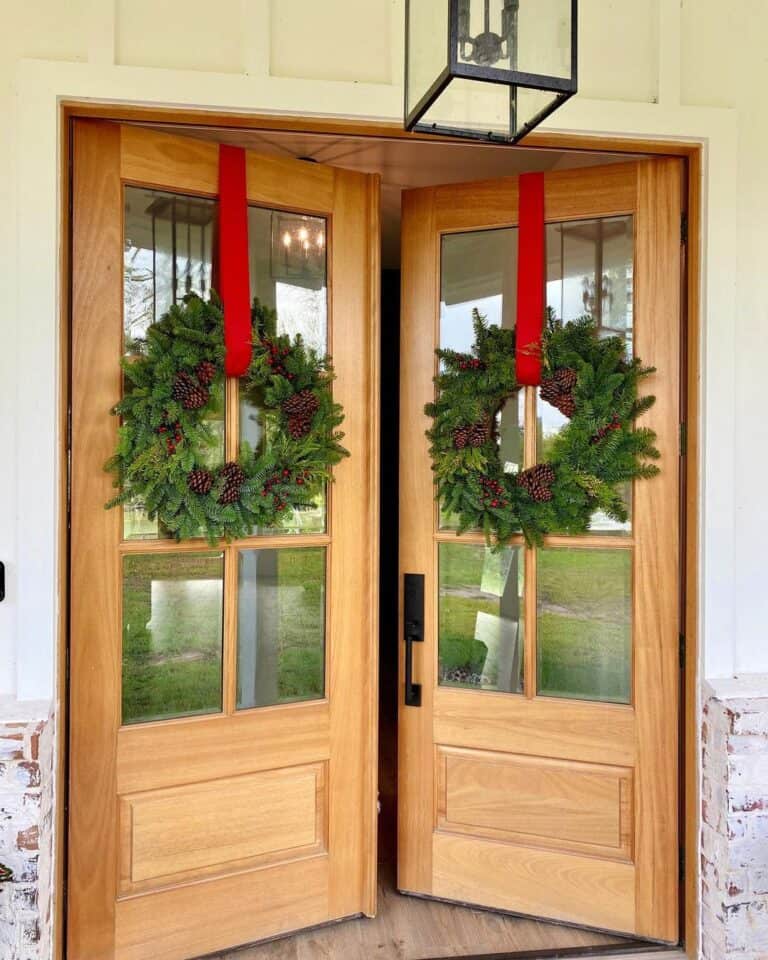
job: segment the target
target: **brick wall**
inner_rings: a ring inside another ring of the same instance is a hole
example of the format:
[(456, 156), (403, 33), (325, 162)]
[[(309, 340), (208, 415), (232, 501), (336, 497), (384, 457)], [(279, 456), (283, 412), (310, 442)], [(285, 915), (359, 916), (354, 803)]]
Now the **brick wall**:
[(5, 960), (46, 960), (51, 956), (53, 879), (52, 875), (53, 791), (53, 720), (30, 716), (28, 707), (19, 720), (0, 720), (0, 862), (13, 870), (13, 879), (0, 885), (0, 956)]
[(703, 750), (702, 759), (702, 956), (708, 960), (764, 960), (768, 955), (768, 678), (751, 677), (720, 682), (705, 686), (702, 735)]

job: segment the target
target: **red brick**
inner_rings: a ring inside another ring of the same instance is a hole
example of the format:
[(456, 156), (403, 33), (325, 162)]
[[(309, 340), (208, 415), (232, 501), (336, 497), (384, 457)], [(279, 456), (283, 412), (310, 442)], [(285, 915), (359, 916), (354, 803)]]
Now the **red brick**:
[(16, 845), (19, 850), (31, 850), (36, 851), (39, 847), (39, 826), (36, 824), (28, 828), (17, 833)]

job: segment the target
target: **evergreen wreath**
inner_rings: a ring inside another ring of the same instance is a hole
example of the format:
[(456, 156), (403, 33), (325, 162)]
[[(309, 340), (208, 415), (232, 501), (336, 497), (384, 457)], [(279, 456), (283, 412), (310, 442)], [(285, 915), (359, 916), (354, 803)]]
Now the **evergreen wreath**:
[(541, 345), (542, 367), (541, 398), (557, 408), (570, 421), (549, 443), (545, 460), (519, 472), (508, 472), (500, 461), (497, 434), (500, 410), (520, 388), (515, 374), (515, 331), (491, 326), (473, 309), (474, 343), (469, 353), (437, 349), (442, 371), (435, 378), (438, 398), (424, 409), (433, 422), (427, 433), (441, 509), (456, 519), (459, 533), (472, 529), (484, 530), (487, 542), (501, 546), (521, 531), (528, 543), (540, 544), (547, 533), (576, 534), (587, 532), (593, 512), (600, 510), (619, 522), (627, 521), (627, 511), (619, 485), (638, 478), (650, 478), (658, 473), (654, 431), (635, 427), (633, 421), (656, 401), (654, 396), (639, 397), (638, 384), (655, 369), (643, 366), (639, 359), (627, 360), (624, 340), (619, 337), (599, 338), (595, 321), (589, 315), (565, 324), (548, 311)]
[(157, 519), (177, 540), (205, 536), (211, 542), (251, 535), (255, 527), (278, 527), (292, 511), (314, 507), (313, 499), (332, 478), (331, 467), (349, 454), (341, 444), (343, 433), (337, 431), (345, 416), (331, 394), (333, 375), (330, 359), (306, 347), (300, 336), (277, 335), (277, 314), (255, 299), (252, 311), (253, 350), (251, 364), (241, 384), (245, 398), (265, 411), (266, 441), (259, 452), (242, 443), (237, 461), (217, 462), (221, 441), (213, 417), (224, 408), (224, 357), (223, 316), (219, 300), (204, 301), (192, 293), (149, 327), (139, 355), (121, 361), (128, 389), (112, 412), (121, 418), (117, 450), (104, 468), (114, 473), (119, 493), (105, 506), (109, 508), (131, 501), (140, 502), (151, 520)]

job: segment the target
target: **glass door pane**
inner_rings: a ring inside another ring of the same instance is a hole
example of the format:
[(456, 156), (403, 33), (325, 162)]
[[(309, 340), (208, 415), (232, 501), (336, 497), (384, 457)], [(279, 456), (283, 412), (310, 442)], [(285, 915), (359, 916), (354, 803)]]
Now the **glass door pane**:
[[(560, 321), (567, 322), (589, 315), (596, 321), (599, 336), (619, 336), (626, 340), (628, 357), (633, 354), (634, 218), (629, 216), (607, 218), (553, 223), (547, 224), (546, 239), (547, 265), (547, 306)], [(545, 459), (552, 442), (569, 421), (557, 408), (542, 399), (537, 389), (537, 460)], [(631, 530), (631, 485), (627, 484), (623, 492), (625, 502), (630, 509), (630, 519), (622, 523), (598, 511), (592, 519), (591, 531), (600, 534), (629, 534)]]
[(240, 550), (238, 557), (237, 659), (237, 709), (323, 698), (325, 691), (326, 549), (322, 548)]
[(553, 548), (538, 551), (536, 570), (537, 582), (537, 658), (538, 672), (537, 691), (538, 695), (626, 703), (631, 703), (632, 661), (632, 552), (627, 550)]
[[(517, 295), (517, 255), (518, 233), (516, 227), (446, 235), (442, 239), (441, 265), (440, 348), (463, 352), (469, 351), (474, 341), (473, 315), (475, 310), (490, 324), (513, 330), (516, 323)], [(525, 419), (525, 392), (521, 390), (504, 404), (496, 417), (495, 432), (504, 468), (507, 472), (516, 473), (523, 469)], [(456, 526), (455, 518), (442, 512), (440, 525), (445, 530)]]
[[(214, 230), (217, 213), (216, 200), (127, 185), (124, 189), (123, 320), (124, 351), (127, 357), (143, 355), (146, 349), (146, 331), (172, 306), (192, 292), (205, 299), (210, 298), (212, 281)], [(124, 540), (168, 538), (168, 533), (146, 516), (143, 503), (131, 502), (123, 506)], [(224, 388), (221, 380), (211, 386), (212, 405), (207, 419), (220, 442), (206, 451), (212, 464), (224, 462)]]
[[(251, 295), (266, 309), (274, 329), (266, 331), (267, 335), (301, 336), (306, 346), (322, 356), (328, 353), (327, 222), (324, 218), (253, 206), (248, 209)], [(239, 406), (239, 439), (255, 451), (261, 451), (269, 441), (275, 425), (258, 401), (258, 397), (245, 397), (241, 390)], [(295, 511), (280, 528), (281, 533), (323, 533), (326, 528), (326, 496), (324, 491), (309, 508)], [(266, 534), (275, 531), (259, 530), (254, 534)]]
[(224, 562), (222, 553), (162, 553), (130, 555), (123, 558), (122, 615), (122, 720), (124, 724), (219, 712), (222, 704), (223, 582)]
[(476, 543), (439, 543), (439, 685), (522, 694), (523, 688), (524, 633), (524, 604), (523, 597), (524, 567), (523, 548), (508, 547), (496, 552)]

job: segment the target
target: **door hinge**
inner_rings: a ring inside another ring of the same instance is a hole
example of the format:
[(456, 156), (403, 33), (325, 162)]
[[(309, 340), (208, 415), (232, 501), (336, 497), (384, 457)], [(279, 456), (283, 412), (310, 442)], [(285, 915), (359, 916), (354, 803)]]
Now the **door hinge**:
[(681, 245), (687, 245), (688, 239), (688, 227), (689, 223), (688, 216), (687, 212), (683, 212), (681, 216), (681, 230), (680, 237)]
[(680, 457), (685, 457), (687, 453), (687, 423), (681, 422), (679, 426), (679, 453)]
[(685, 668), (686, 660), (686, 638), (684, 634), (680, 632), (679, 637), (679, 656), (680, 668), (683, 669)]

